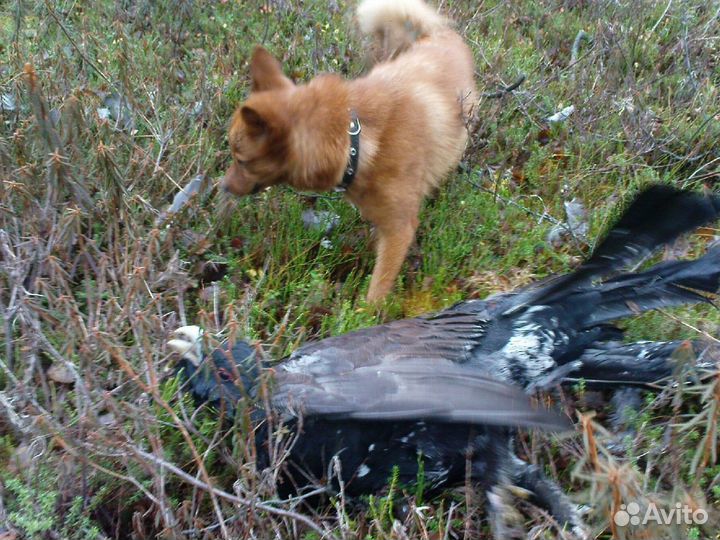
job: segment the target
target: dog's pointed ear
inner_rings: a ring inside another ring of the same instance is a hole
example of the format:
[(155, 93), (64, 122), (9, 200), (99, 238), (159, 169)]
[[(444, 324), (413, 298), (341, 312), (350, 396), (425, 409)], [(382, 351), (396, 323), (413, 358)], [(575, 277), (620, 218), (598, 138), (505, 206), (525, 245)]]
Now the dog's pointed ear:
[(247, 127), (248, 130), (252, 135), (257, 136), (264, 134), (269, 130), (269, 126), (268, 122), (261, 114), (258, 110), (246, 105), (239, 110), (243, 121)]
[(250, 71), (252, 82), (252, 91), (256, 92), (270, 90), (280, 89), (294, 86), (294, 83), (282, 73), (282, 69), (280, 64), (267, 50), (258, 45), (254, 50), (250, 63)]

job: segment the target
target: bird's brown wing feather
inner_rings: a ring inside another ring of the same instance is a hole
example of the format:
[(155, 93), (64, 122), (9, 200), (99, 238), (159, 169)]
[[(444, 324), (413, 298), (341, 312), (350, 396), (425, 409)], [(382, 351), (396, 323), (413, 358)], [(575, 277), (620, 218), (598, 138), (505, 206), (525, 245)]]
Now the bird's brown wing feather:
[(296, 414), (332, 416), (351, 419), (396, 421), (403, 420), (422, 420), (439, 422), (530, 427), (552, 430), (568, 429), (569, 423), (567, 418), (557, 413), (533, 406), (529, 397), (519, 388), (499, 381), (443, 358), (382, 355), (369, 365), (355, 363), (347, 350), (342, 360), (325, 348), (312, 355), (297, 357), (282, 364), (276, 369), (276, 384), (273, 394), (273, 404)]

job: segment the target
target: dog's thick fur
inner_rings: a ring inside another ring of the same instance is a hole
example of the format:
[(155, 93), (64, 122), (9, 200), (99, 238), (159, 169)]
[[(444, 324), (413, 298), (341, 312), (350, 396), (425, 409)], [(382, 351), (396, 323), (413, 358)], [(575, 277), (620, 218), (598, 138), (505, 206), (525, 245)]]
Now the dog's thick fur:
[(362, 126), (358, 171), (345, 195), (375, 227), (377, 257), (367, 297), (369, 301), (377, 301), (385, 297), (392, 287), (415, 235), (422, 200), (458, 163), (464, 150), (467, 136), (466, 124), (476, 99), (472, 52), (445, 19), (420, 0), (364, 0), (357, 10), (361, 30), (377, 38), (379, 45), (392, 52), (390, 59), (375, 66), (367, 76), (351, 81), (330, 74), (318, 76), (307, 84), (297, 85), (283, 75), (280, 64), (262, 47), (255, 48), (250, 64), (252, 91), (248, 99), (234, 113), (229, 131), (229, 141), (233, 162), (223, 179), (227, 191), (243, 196), (268, 186), (286, 183), (300, 190), (327, 191), (339, 186), (348, 162), (350, 110), (355, 110)]

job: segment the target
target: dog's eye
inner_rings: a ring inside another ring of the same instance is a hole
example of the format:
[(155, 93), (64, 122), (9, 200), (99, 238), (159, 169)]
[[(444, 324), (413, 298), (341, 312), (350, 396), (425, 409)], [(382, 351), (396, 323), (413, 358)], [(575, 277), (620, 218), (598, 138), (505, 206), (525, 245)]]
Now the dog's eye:
[(239, 157), (240, 153), (236, 151), (231, 149), (230, 156), (235, 163), (240, 166), (245, 166), (248, 162), (248, 161)]

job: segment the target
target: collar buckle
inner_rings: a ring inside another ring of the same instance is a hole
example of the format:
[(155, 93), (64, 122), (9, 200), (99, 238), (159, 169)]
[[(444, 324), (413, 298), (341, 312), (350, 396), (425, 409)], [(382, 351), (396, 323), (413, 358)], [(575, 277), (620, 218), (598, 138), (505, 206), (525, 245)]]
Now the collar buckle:
[(348, 131), (347, 133), (352, 136), (360, 134), (361, 130), (361, 125), (358, 117), (354, 110), (351, 113), (351, 120)]
[(354, 179), (358, 168), (360, 144), (360, 135), (362, 128), (360, 121), (355, 110), (350, 110), (351, 117), (349, 127), (347, 132), (350, 137), (350, 147), (348, 161), (342, 180), (335, 190), (341, 192), (347, 191)]

